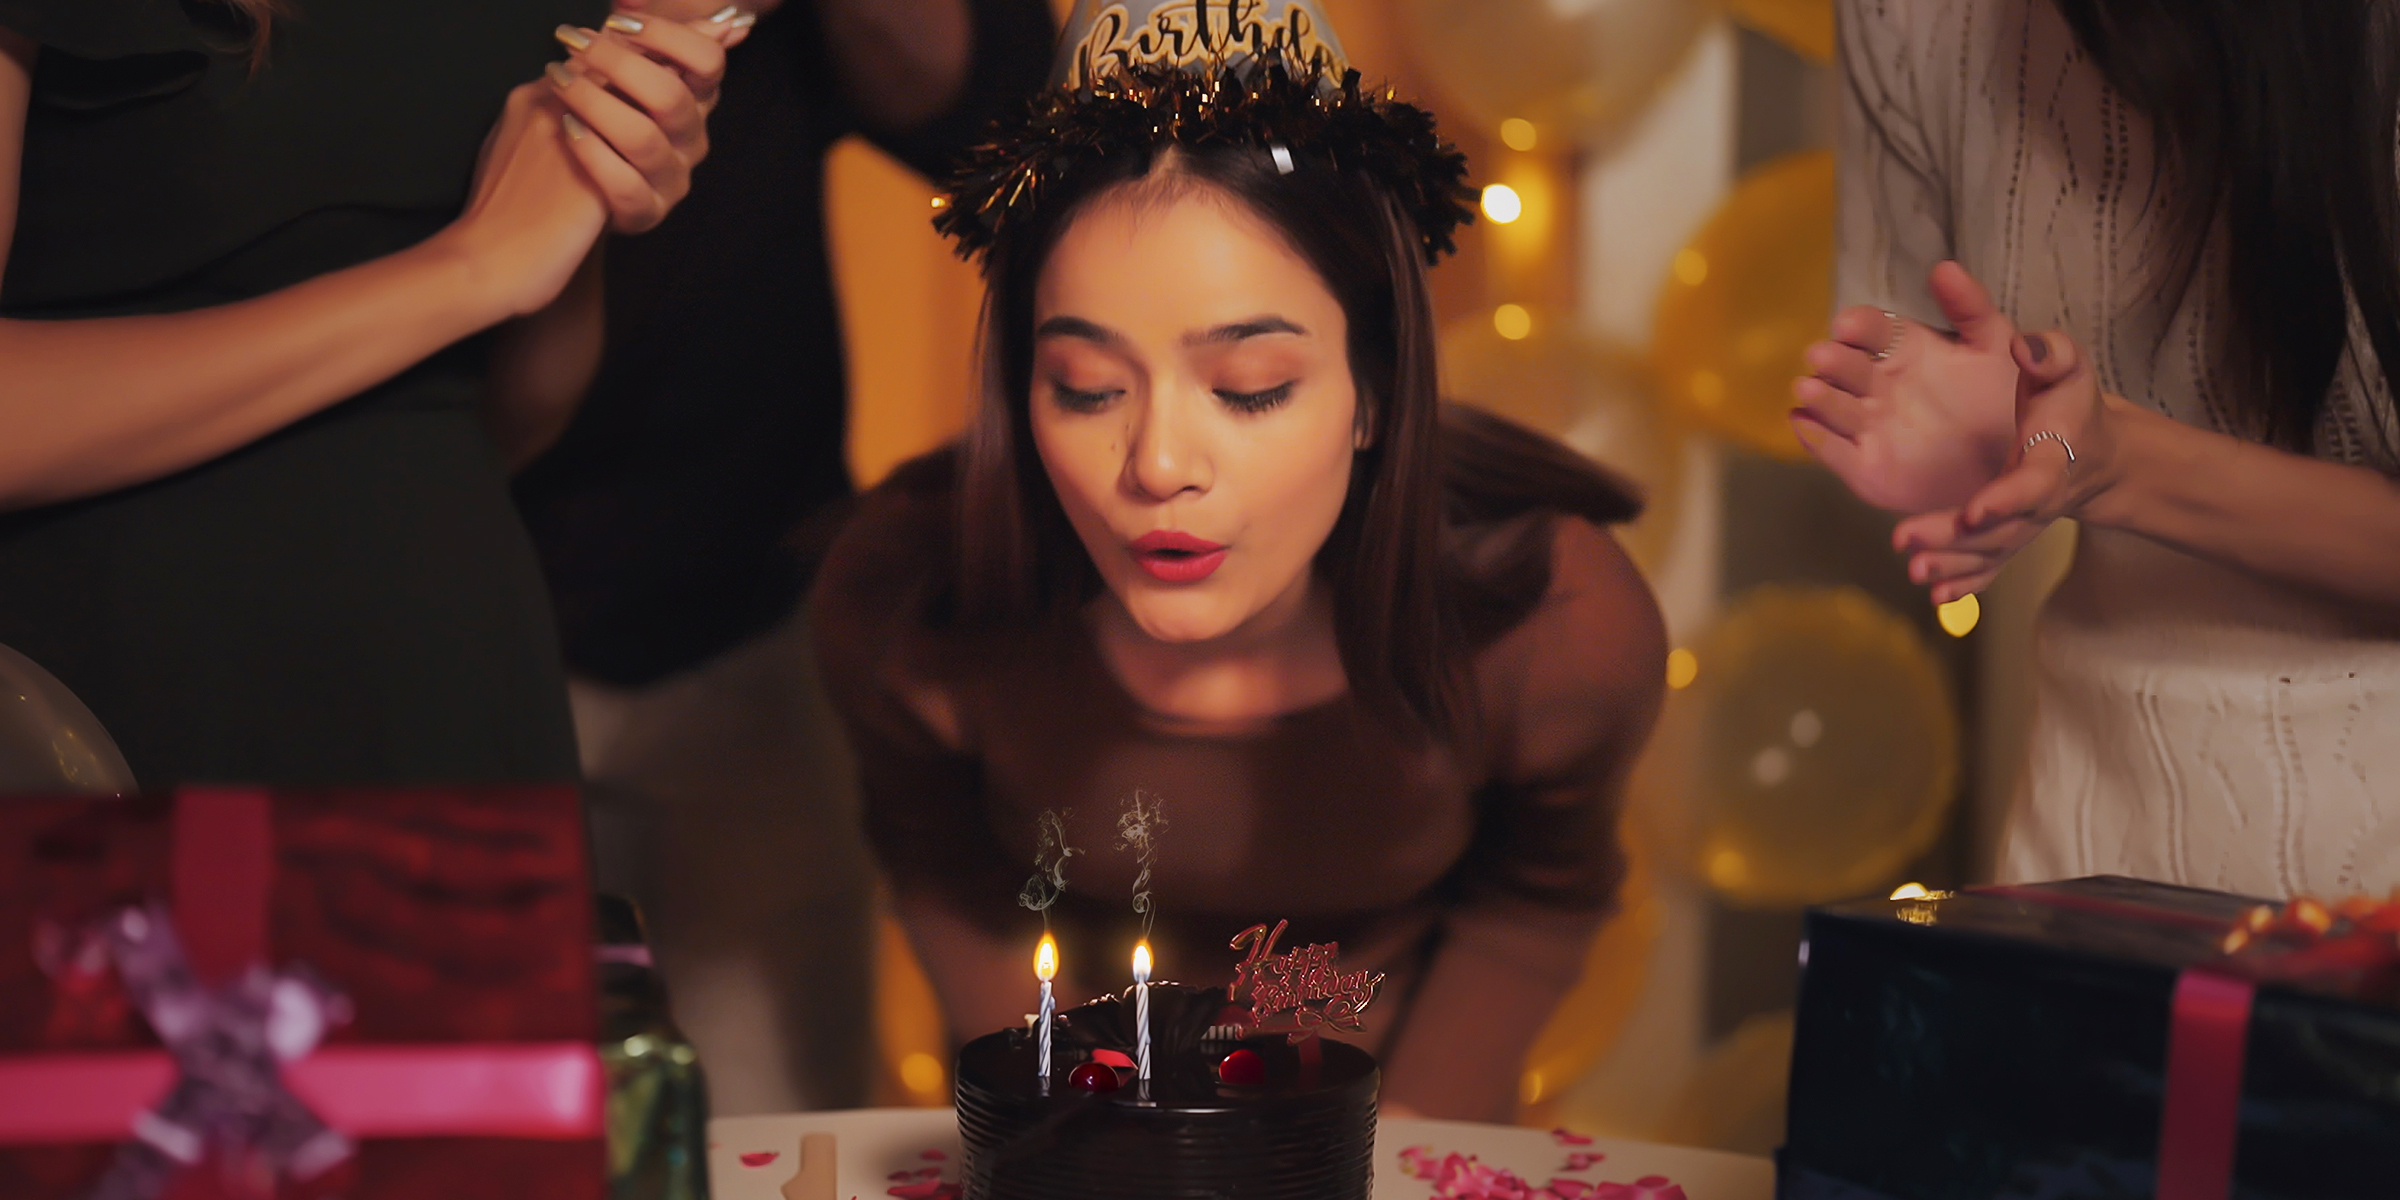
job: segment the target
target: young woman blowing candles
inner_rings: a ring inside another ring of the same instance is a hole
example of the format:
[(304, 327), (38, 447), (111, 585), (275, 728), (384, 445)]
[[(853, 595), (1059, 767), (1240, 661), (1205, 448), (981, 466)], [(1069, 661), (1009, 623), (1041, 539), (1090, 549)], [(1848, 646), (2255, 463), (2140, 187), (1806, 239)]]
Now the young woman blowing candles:
[[(1390, 973), (1366, 1032), (1385, 1065), (1386, 1110), (1496, 1119), (1512, 1113), (1525, 1048), (1575, 976), (1622, 871), (1614, 830), (1621, 779), (1652, 723), (1663, 685), (1663, 633), (1650, 593), (1603, 526), (1638, 511), (1626, 490), (1562, 447), (1500, 421), (1438, 406), (1423, 271), (1464, 217), (1460, 161), (1419, 110), (1361, 91), (1328, 42), (1278, 43), (1237, 24), (1261, 55), (1199, 44), (1185, 61), (1115, 58), (1104, 27), (1069, 29), (1066, 81), (969, 164), (950, 197), (944, 226), (982, 259), (988, 290), (981, 402), (964, 443), (907, 465), (868, 497), (821, 573), (813, 613), (828, 684), (859, 752), (868, 824), (903, 918), (959, 1039), (1020, 1023), (1031, 999), (1025, 964), (1041, 928), (1013, 903), (1051, 811), (1075, 854), (1049, 918), (1060, 948), (1059, 1005), (1124, 988), (1126, 956), (1146, 927), (1162, 979), (1230, 982), (1236, 932), (1288, 916), (1290, 944), (1340, 941), (1345, 966)], [(1276, 31), (1324, 29), (1308, 4), (1261, 6)], [(1118, 851), (1120, 818), (1141, 822), (1155, 857)], [(1153, 926), (1127, 901), (1141, 888)]]
[(544, 426), (579, 390), (597, 350), (595, 240), (604, 228), (646, 229), (677, 201), (706, 146), (704, 119), (737, 18), (686, 25), (610, 15), (596, 0), (427, 0), (402, 6), (331, 0), (0, 0), (0, 229), (12, 228), (0, 284), (0, 639), (56, 673), (107, 725), (145, 786), (183, 781), (340, 782), (569, 778), (576, 764), (544, 594), (503, 486), (502, 458), (486, 431)]

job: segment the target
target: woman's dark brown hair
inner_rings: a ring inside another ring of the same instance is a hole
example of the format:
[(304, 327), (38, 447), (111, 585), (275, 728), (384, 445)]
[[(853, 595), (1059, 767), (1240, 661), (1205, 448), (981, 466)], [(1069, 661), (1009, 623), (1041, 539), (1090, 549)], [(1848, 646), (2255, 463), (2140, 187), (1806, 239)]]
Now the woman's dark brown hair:
[[(2222, 230), (2226, 244), (2226, 293), (2232, 330), (2221, 351), (2245, 433), (2291, 450), (2312, 452), (2328, 393), (2349, 341), (2354, 303), (2386, 383), (2400, 397), (2400, 179), (2395, 173), (2396, 123), (2400, 123), (2400, 4), (2389, 0), (2056, 0), (2058, 7), (2113, 89), (2151, 122), (2163, 167), (2163, 208), (2171, 235), (2159, 286), (2178, 296), (2201, 267), (2208, 242)], [(2384, 433), (2371, 419), (2359, 435), (2381, 441)]]
[[(1315, 562), (1334, 593), (1338, 649), (1354, 695), (1403, 729), (1448, 740), (1474, 721), (1465, 672), (1472, 649), (1523, 618), (1547, 588), (1549, 541), (1521, 530), (1504, 552), (1466, 568), (1461, 534), (1537, 510), (1571, 513), (1601, 523), (1629, 520), (1641, 507), (1632, 490), (1562, 445), (1498, 419), (1440, 405), (1422, 243), (1401, 203), (1362, 173), (1307, 165), (1285, 173), (1262, 147), (1218, 145), (1172, 148), (1175, 185), (1214, 188), (1266, 221), (1316, 270), (1345, 311), (1349, 359), (1369, 444), (1356, 455), (1345, 505)], [(994, 628), (1058, 619), (1094, 598), (1103, 584), (1067, 519), (1035, 450), (1030, 424), (1034, 291), (1043, 264), (1078, 212), (1114, 189), (1140, 185), (1160, 164), (1161, 152), (1122, 155), (1052, 185), (1038, 209), (995, 241), (986, 260), (980, 399), (958, 461), (958, 574), (950, 605), (961, 625)]]

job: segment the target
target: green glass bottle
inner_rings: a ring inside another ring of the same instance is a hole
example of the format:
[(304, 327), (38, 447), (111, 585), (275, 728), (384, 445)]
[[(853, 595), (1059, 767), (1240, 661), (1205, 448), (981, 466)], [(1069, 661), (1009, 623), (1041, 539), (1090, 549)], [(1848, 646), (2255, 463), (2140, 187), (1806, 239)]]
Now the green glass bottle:
[(695, 1049), (673, 1023), (664, 981), (653, 966), (638, 907), (624, 896), (599, 896), (597, 967), (601, 996), (600, 1057), (608, 1078), (607, 1120), (612, 1200), (706, 1200), (708, 1193), (706, 1141), (707, 1108), (704, 1078)]

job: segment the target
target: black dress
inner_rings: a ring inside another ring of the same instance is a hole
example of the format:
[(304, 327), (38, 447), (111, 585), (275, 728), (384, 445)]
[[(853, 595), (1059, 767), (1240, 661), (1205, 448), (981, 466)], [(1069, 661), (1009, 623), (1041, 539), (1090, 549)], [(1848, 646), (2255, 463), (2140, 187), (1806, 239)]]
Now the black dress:
[[(59, 675), (110, 729), (145, 787), (200, 781), (306, 784), (561, 780), (575, 776), (574, 742), (543, 584), (476, 410), (485, 374), (483, 342), (474, 338), (328, 410), (205, 465), (118, 493), (0, 516), (0, 639)], [(552, 27), (601, 20), (607, 0), (297, 0), (275, 24), (268, 59), (253, 71), (245, 29), (218, 0), (0, 0), (0, 23), (39, 42), (20, 178), (20, 213), (0, 294), (0, 315), (27, 320), (180, 311), (246, 299), (405, 248), (443, 227), (463, 205), (479, 150), (509, 91), (559, 55)]]

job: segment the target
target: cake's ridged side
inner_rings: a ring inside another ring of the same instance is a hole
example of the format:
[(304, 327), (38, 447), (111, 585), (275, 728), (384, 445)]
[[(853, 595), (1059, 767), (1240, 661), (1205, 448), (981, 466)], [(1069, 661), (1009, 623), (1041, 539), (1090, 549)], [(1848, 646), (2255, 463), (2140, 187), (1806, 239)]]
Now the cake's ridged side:
[(1117, 1200), (1137, 1196), (1150, 1200), (1368, 1200), (1372, 1183), (1375, 1091), (1371, 1080), (1345, 1095), (1311, 1097), (1311, 1104), (1263, 1105), (1257, 1110), (1191, 1113), (1132, 1109), (1104, 1101), (1053, 1125), (1037, 1148), (1026, 1140), (1038, 1118), (1013, 1099), (967, 1084), (958, 1089), (958, 1112), (965, 1153), (962, 1175), (964, 1200)]

